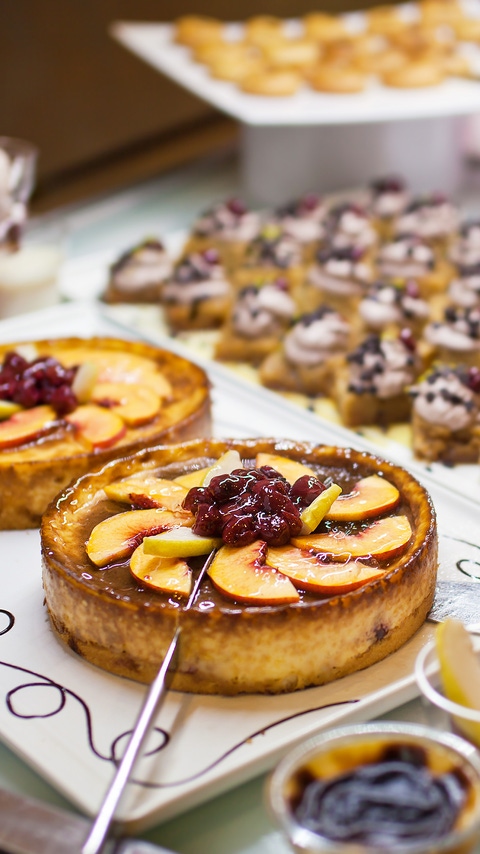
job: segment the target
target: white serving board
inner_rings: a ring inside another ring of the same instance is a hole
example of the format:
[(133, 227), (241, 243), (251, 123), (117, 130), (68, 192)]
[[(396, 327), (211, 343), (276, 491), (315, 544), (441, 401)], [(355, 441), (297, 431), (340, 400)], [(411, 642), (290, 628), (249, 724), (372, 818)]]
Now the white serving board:
[[(478, 112), (480, 108), (480, 83), (476, 80), (450, 78), (440, 85), (421, 89), (394, 89), (383, 86), (373, 77), (363, 93), (340, 95), (316, 92), (306, 86), (292, 96), (276, 98), (250, 95), (241, 91), (235, 84), (212, 78), (206, 67), (194, 61), (188, 48), (175, 43), (173, 24), (135, 21), (117, 21), (111, 27), (111, 34), (123, 45), (157, 70), (214, 107), (247, 125), (264, 126), (337, 125), (467, 115)], [(476, 68), (480, 69), (480, 49), (470, 43), (466, 49)], [(232, 38), (239, 37), (243, 25), (235, 23), (227, 26)], [(350, 15), (348, 19), (353, 27), (361, 26), (361, 16)], [(478, 0), (469, 4), (474, 13), (480, 13)], [(298, 28), (298, 21), (289, 21), (290, 28)]]
[[(98, 808), (114, 770), (112, 758), (120, 752), (146, 692), (143, 686), (108, 674), (86, 663), (58, 642), (51, 630), (43, 603), (38, 531), (0, 532), (1, 574), (0, 625), (0, 738), (82, 811), (93, 816)], [(131, 830), (149, 826), (191, 807), (270, 768), (294, 743), (339, 722), (366, 720), (400, 705), (418, 694), (412, 669), (418, 651), (432, 637), (432, 626), (426, 623), (411, 641), (385, 661), (329, 685), (281, 696), (207, 697), (170, 693), (157, 719), (146, 751), (150, 754), (139, 762), (119, 814)], [(236, 378), (220, 368), (211, 371), (216, 436), (269, 436), (348, 445), (353, 435)], [(438, 514), (440, 537), (440, 576), (446, 578), (480, 580), (480, 534), (478, 530), (478, 505), (424, 475)], [(98, 306), (84, 303), (65, 305), (0, 323), (0, 340), (4, 342), (48, 336), (110, 334), (116, 337), (134, 338), (137, 333), (108, 319)], [(178, 342), (171, 342), (176, 352), (186, 352)], [(371, 448), (359, 439), (355, 446)]]

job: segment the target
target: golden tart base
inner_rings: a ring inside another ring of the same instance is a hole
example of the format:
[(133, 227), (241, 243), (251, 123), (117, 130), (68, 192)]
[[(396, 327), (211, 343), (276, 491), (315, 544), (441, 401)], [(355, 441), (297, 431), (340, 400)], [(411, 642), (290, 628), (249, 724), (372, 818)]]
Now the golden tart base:
[[(434, 509), (427, 492), (407, 471), (369, 454), (349, 449), (264, 439), (196, 441), (146, 450), (82, 477), (62, 494), (60, 502), (52, 503), (44, 517), (41, 528), (45, 601), (54, 631), (70, 648), (93, 664), (112, 673), (147, 683), (153, 680), (178, 623), (181, 627), (179, 655), (172, 688), (186, 692), (233, 695), (244, 692), (281, 693), (323, 684), (366, 667), (382, 659), (405, 643), (423, 623), (433, 601), (437, 567), (437, 534)], [(414, 534), (404, 553), (383, 563), (389, 570), (379, 579), (351, 592), (322, 599), (318, 594), (301, 594), (299, 604), (258, 607), (226, 600), (206, 578), (194, 605), (188, 612), (176, 598), (139, 586), (129, 572), (128, 562), (98, 570), (86, 556), (85, 544), (95, 524), (125, 508), (106, 499), (103, 489), (108, 483), (126, 477), (156, 474), (171, 478), (212, 463), (229, 448), (237, 449), (243, 460), (252, 464), (258, 452), (280, 454), (312, 466), (323, 479), (330, 474), (347, 492), (359, 478), (380, 472), (401, 491), (401, 503), (397, 511), (408, 516)]]
[[(183, 441), (194, 437), (211, 435), (211, 408), (208, 378), (203, 370), (191, 362), (168, 351), (143, 343), (111, 338), (96, 337), (87, 339), (77, 338), (53, 339), (33, 342), (39, 355), (53, 355), (63, 366), (73, 366), (89, 360), (100, 366), (100, 376), (109, 377), (109, 371), (139, 385), (167, 381), (172, 391), (162, 399), (159, 412), (148, 422), (137, 426), (128, 426), (123, 436), (108, 448), (92, 449), (79, 439), (74, 429), (61, 419), (55, 429), (43, 436), (14, 447), (0, 449), (0, 529), (22, 529), (39, 527), (42, 514), (54, 496), (72, 480), (118, 456), (133, 453), (147, 445)], [(26, 346), (23, 342), (0, 345), (0, 363), (5, 353), (20, 346)]]

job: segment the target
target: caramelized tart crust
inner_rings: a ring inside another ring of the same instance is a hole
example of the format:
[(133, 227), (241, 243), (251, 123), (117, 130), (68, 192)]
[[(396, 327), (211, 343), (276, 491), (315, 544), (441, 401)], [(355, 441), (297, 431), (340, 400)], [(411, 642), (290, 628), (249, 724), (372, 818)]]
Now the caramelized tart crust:
[[(164, 379), (170, 391), (161, 398), (160, 408), (156, 415), (145, 423), (127, 426), (124, 434), (107, 448), (92, 448), (79, 438), (71, 424), (61, 418), (48, 433), (15, 446), (0, 449), (0, 529), (22, 529), (39, 527), (42, 514), (54, 496), (72, 480), (104, 464), (113, 458), (134, 452), (149, 445), (184, 441), (195, 437), (211, 435), (211, 408), (208, 378), (203, 370), (194, 364), (172, 353), (141, 342), (132, 342), (118, 339), (97, 337), (87, 339), (75, 338), (34, 341), (38, 355), (54, 356), (65, 368), (88, 361), (99, 365), (104, 377), (126, 375), (128, 382), (163, 387)], [(0, 363), (7, 351), (26, 346), (24, 342), (0, 345)]]
[[(216, 694), (288, 692), (328, 682), (378, 662), (406, 642), (423, 623), (432, 604), (437, 570), (437, 534), (434, 508), (427, 492), (407, 471), (366, 453), (342, 448), (263, 439), (192, 441), (168, 447), (160, 446), (117, 461), (72, 483), (49, 507), (41, 524), (43, 575), (46, 605), (55, 634), (78, 654), (106, 671), (147, 683), (153, 679), (178, 623), (182, 629), (177, 667), (173, 679), (173, 688), (183, 691)], [(327, 598), (302, 592), (298, 604), (263, 606), (243, 605), (223, 597), (206, 577), (193, 607), (186, 611), (180, 599), (139, 586), (129, 572), (128, 562), (102, 569), (95, 568), (86, 555), (85, 544), (95, 524), (124, 508), (106, 498), (104, 486), (124, 477), (158, 475), (171, 478), (210, 464), (230, 448), (238, 450), (245, 465), (253, 465), (257, 452), (279, 454), (311, 466), (322, 480), (330, 476), (348, 492), (359, 479), (379, 472), (399, 489), (401, 500), (395, 512), (408, 516), (413, 536), (403, 553), (383, 562), (384, 576), (356, 590)]]

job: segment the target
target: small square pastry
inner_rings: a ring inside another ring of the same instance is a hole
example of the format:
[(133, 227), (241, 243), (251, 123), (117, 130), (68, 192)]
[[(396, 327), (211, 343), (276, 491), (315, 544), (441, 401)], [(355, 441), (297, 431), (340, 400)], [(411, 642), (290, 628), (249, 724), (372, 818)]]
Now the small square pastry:
[(351, 202), (344, 202), (330, 209), (326, 222), (326, 243), (334, 249), (353, 249), (365, 252), (374, 248), (378, 242), (378, 236), (373, 218), (364, 206)]
[(396, 279), (389, 281), (378, 281), (374, 283), (360, 301), (358, 309), (365, 333), (372, 332), (383, 334), (387, 332), (398, 333), (404, 328), (410, 329), (415, 338), (420, 337), (426, 324), (431, 318), (431, 310), (428, 302), (421, 297), (417, 282), (413, 280)]
[(201, 251), (214, 247), (219, 253), (224, 264), (229, 267), (240, 262), (248, 245), (259, 233), (262, 222), (262, 217), (260, 213), (250, 209), (240, 198), (232, 198), (216, 203), (203, 212), (194, 222), (184, 250), (185, 254)]
[(223, 323), (231, 305), (233, 288), (216, 249), (212, 248), (204, 251), (191, 253), (182, 257), (175, 265), (171, 277), (163, 284), (160, 301), (167, 321), (173, 330), (193, 330), (215, 328)]
[(452, 279), (447, 290), (446, 297), (452, 305), (465, 308), (471, 308), (475, 306), (480, 306), (480, 257), (479, 260), (473, 264), (469, 265), (458, 265), (456, 275)]
[(412, 234), (416, 235), (438, 249), (446, 250), (459, 226), (459, 210), (443, 193), (433, 193), (412, 199), (408, 206), (396, 219), (394, 230), (396, 235)]
[(252, 281), (267, 282), (279, 277), (286, 279), (294, 293), (304, 279), (305, 270), (302, 247), (299, 241), (286, 232), (278, 222), (270, 221), (262, 227), (257, 237), (252, 240), (247, 247), (242, 261), (233, 272), (234, 285), (240, 289), (252, 283)]
[(459, 229), (454, 235), (448, 250), (448, 257), (456, 266), (468, 267), (480, 264), (480, 220), (468, 220), (461, 224)]
[(288, 284), (283, 278), (260, 285), (253, 284), (245, 287), (236, 294), (227, 320), (221, 331), (215, 349), (215, 358), (224, 361), (240, 361), (257, 365), (276, 348), (293, 321), (295, 313), (295, 304), (288, 292)]
[(352, 337), (351, 326), (343, 316), (328, 306), (322, 306), (314, 312), (302, 316), (286, 334), (280, 347), (268, 356), (260, 366), (259, 375), (262, 384), (273, 389), (297, 392), (306, 395), (326, 395), (330, 393), (336, 356), (347, 352), (351, 345)]
[(104, 301), (110, 303), (158, 303), (162, 285), (172, 272), (173, 262), (162, 242), (155, 238), (147, 238), (138, 245), (125, 252), (111, 265), (108, 284), (103, 297)]
[(432, 367), (410, 390), (413, 401), (411, 425), (412, 431), (413, 450), (417, 457), (431, 461), (441, 461), (448, 464), (478, 462), (480, 451), (480, 371), (476, 368), (454, 367), (441, 365)]
[(374, 279), (374, 270), (363, 249), (350, 247), (339, 248), (328, 246), (318, 251), (313, 262), (307, 269), (305, 280), (298, 291), (297, 301), (301, 311), (311, 311), (325, 302), (345, 315), (353, 318), (357, 315), (359, 301), (367, 292)]
[(480, 305), (470, 307), (448, 306), (445, 310), (443, 319), (429, 324), (424, 328), (424, 339), (431, 346), (433, 358), (439, 361), (457, 365), (480, 366)]
[(380, 278), (395, 279), (415, 279), (418, 283), (421, 295), (427, 299), (436, 294), (444, 293), (452, 276), (453, 268), (451, 264), (440, 256), (430, 244), (416, 234), (404, 234), (396, 236), (390, 241), (380, 246), (375, 257), (375, 265), (377, 274)]
[(327, 207), (324, 201), (316, 194), (310, 193), (276, 209), (274, 219), (278, 222), (285, 234), (289, 235), (301, 245), (305, 260), (312, 260), (315, 252), (325, 235), (325, 222), (327, 214)]
[(367, 337), (353, 350), (337, 362), (333, 395), (344, 425), (350, 427), (372, 424), (383, 426), (393, 423), (409, 420), (411, 411), (411, 399), (407, 390), (420, 374), (423, 369), (423, 364), (412, 335), (406, 329), (397, 338), (383, 338), (379, 335), (374, 334)]
[(367, 208), (373, 217), (376, 228), (382, 241), (391, 239), (393, 232), (393, 225), (395, 221), (404, 211), (409, 203), (410, 195), (405, 180), (399, 176), (392, 175), (378, 178), (371, 181), (368, 188), (368, 197)]

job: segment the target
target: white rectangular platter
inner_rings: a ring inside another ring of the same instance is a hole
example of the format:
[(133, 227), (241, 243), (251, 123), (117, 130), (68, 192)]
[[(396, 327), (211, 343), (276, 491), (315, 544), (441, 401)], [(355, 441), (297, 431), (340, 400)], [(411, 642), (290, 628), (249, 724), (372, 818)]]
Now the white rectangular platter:
[[(110, 675), (84, 662), (60, 644), (51, 631), (43, 603), (38, 531), (0, 532), (1, 573), (0, 624), (0, 738), (86, 814), (95, 814), (114, 771), (113, 759), (120, 754), (144, 697), (145, 687)], [(146, 827), (189, 808), (268, 769), (292, 744), (336, 723), (369, 719), (394, 708), (417, 694), (412, 673), (415, 657), (433, 632), (428, 622), (407, 645), (381, 663), (332, 684), (281, 696), (209, 697), (170, 693), (157, 718), (143, 758), (139, 761), (119, 815), (131, 831)], [(216, 436), (266, 436), (372, 448), (350, 434), (233, 376), (219, 367), (211, 366), (215, 430)], [(480, 534), (478, 530), (478, 505), (422, 472), (422, 479), (430, 490), (437, 511), (440, 535), (440, 575), (444, 578), (480, 582)], [(132, 339), (136, 333), (113, 322), (92, 303), (69, 304), (0, 323), (0, 342), (51, 336), (103, 334)], [(174, 350), (185, 352), (179, 343), (170, 342)]]
[[(394, 89), (385, 87), (373, 78), (363, 93), (341, 95), (317, 92), (305, 87), (292, 96), (276, 98), (252, 95), (242, 92), (235, 84), (212, 78), (207, 68), (192, 60), (189, 49), (174, 42), (174, 28), (173, 24), (132, 21), (118, 21), (111, 26), (111, 34), (123, 45), (153, 67), (216, 108), (248, 125), (266, 126), (313, 125), (336, 125), (472, 114), (480, 108), (479, 81), (456, 78), (450, 78), (440, 85), (421, 89)], [(476, 45), (468, 44), (467, 51), (476, 69), (480, 60), (480, 51)], [(234, 23), (227, 26), (230, 39), (240, 38), (243, 25)], [(353, 29), (361, 28), (361, 14), (346, 16)], [(479, 8), (478, 0), (468, 3), (472, 12), (478, 14)], [(299, 22), (294, 20), (287, 22), (293, 33), (298, 30)]]

